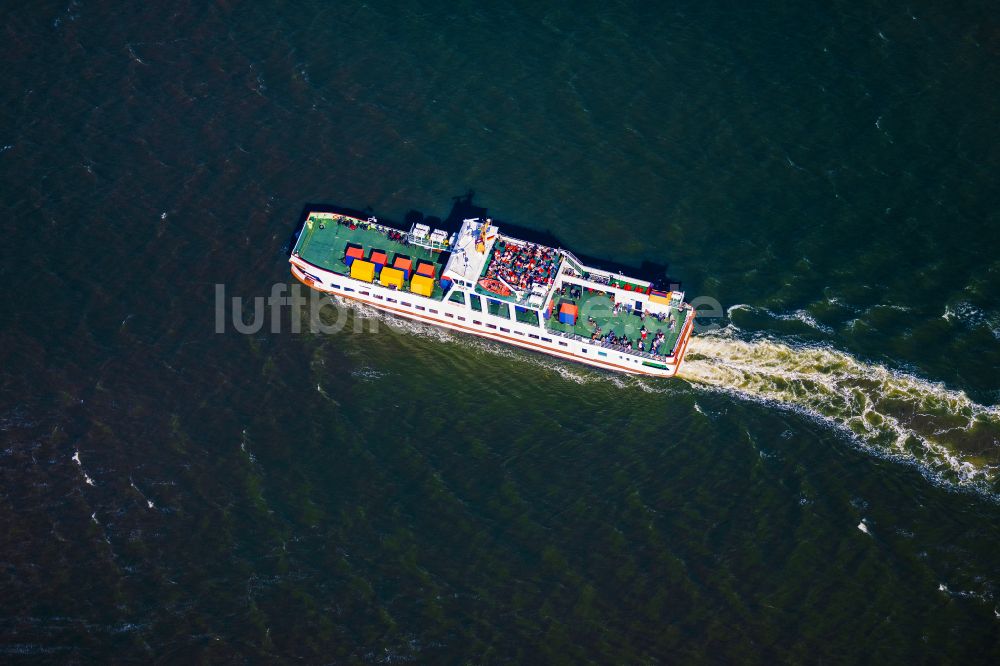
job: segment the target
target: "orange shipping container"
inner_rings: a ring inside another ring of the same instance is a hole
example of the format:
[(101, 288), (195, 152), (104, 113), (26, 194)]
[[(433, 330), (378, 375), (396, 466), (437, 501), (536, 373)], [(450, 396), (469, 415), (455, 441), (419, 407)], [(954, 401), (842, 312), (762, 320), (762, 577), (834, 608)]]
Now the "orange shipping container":
[(578, 308), (575, 304), (567, 303), (563, 303), (560, 307), (560, 313), (564, 313), (571, 314), (576, 317), (578, 313)]

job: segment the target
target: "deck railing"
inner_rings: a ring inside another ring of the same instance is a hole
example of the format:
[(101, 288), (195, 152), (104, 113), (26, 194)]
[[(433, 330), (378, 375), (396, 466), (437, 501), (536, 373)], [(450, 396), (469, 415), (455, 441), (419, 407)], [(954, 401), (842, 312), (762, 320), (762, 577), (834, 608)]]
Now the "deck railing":
[(584, 264), (573, 254), (567, 250), (562, 250), (564, 255), (571, 267), (577, 272), (583, 276), (586, 272), (584, 269)]
[(423, 236), (417, 236), (412, 233), (408, 233), (405, 235), (408, 242), (434, 250), (445, 251), (449, 249), (449, 244), (431, 240), (429, 237)]

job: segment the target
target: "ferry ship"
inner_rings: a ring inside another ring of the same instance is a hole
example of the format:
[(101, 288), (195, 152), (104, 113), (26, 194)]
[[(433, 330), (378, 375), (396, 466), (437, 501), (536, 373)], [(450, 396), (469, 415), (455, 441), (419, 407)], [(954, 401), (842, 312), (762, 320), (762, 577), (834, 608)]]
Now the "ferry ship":
[(290, 255), (291, 273), (309, 288), (365, 304), (387, 313), (616, 372), (669, 378), (677, 373), (692, 335), (695, 313), (680, 291), (655, 290), (653, 283), (586, 265), (568, 250), (529, 242), (503, 234), (490, 218), (466, 218), (453, 234), (415, 221), (408, 230), (380, 222), (377, 218), (308, 211)]

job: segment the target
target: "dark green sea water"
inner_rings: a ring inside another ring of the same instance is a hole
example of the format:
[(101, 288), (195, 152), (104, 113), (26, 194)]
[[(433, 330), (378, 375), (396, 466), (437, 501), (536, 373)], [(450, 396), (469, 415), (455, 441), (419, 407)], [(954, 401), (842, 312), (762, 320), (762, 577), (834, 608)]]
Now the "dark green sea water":
[[(0, 662), (582, 663), (996, 663), (1000, 656), (1000, 133), (1000, 25), (991, 2), (737, 2), (516, 4), (138, 3), (43, 1), (4, 10), (0, 120), (0, 271), (5, 287), (0, 346)], [(469, 188), (494, 217), (554, 234), (572, 250), (629, 264), (664, 261), (689, 294), (722, 302), (722, 328), (696, 337), (683, 379), (661, 382), (625, 378), (360, 312), (343, 332), (329, 335), (284, 332), (215, 333), (215, 284), (248, 301), (288, 281), (287, 241), (307, 201), (365, 208), (399, 221), (412, 209), (440, 216)]]

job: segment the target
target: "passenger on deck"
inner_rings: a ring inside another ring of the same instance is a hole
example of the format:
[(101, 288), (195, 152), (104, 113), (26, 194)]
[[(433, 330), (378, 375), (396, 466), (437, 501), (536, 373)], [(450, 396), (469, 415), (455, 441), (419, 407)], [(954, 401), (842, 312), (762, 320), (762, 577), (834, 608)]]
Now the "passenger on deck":
[(655, 338), (651, 346), (657, 350), (653, 353), (659, 353), (659, 350), (665, 338), (665, 337), (661, 330), (658, 330)]
[[(556, 267), (558, 260), (554, 250), (530, 244), (523, 246), (498, 240), (486, 272), (486, 278), (500, 279), (518, 291), (527, 291), (537, 284), (547, 286), (554, 280)], [(561, 293), (565, 293), (565, 285)]]

